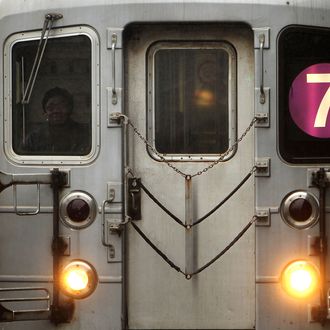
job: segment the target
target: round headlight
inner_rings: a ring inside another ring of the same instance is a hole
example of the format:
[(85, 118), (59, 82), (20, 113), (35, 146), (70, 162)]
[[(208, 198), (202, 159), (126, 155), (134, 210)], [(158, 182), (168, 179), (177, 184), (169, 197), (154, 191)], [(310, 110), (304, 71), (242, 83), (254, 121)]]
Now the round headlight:
[(318, 220), (319, 216), (319, 203), (317, 199), (314, 195), (309, 192), (303, 191), (295, 191), (288, 194), (283, 200), (280, 208), (282, 219), (290, 226), (297, 229), (304, 229), (309, 228), (316, 224)]
[(74, 229), (80, 229), (85, 228), (91, 224), (95, 219), (97, 211), (97, 207), (96, 202), (92, 196), (85, 192), (79, 191), (74, 191), (63, 197), (60, 203), (60, 217), (63, 223), (67, 226)]
[(90, 264), (85, 261), (81, 260), (74, 260), (64, 267), (61, 273), (61, 279), (60, 286), (64, 294), (75, 299), (82, 299), (87, 297), (93, 293), (96, 288), (98, 281), (98, 277), (95, 268)]
[(310, 296), (316, 292), (319, 287), (319, 273), (316, 267), (311, 263), (307, 261), (303, 260), (296, 260), (287, 265), (284, 269), (281, 275), (281, 283), (284, 290), (291, 296), (297, 298), (305, 298)]

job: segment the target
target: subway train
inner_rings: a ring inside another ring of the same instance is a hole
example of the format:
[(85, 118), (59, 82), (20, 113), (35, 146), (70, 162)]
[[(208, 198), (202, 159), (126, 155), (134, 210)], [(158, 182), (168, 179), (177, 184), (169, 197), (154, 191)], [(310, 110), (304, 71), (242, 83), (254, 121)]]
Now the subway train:
[(0, 104), (0, 329), (66, 330), (169, 329), (320, 330), (330, 328), (330, 256), (327, 242), (330, 234), (330, 115), (330, 2), (325, 0), (79, 0), (0, 0), (1, 75)]

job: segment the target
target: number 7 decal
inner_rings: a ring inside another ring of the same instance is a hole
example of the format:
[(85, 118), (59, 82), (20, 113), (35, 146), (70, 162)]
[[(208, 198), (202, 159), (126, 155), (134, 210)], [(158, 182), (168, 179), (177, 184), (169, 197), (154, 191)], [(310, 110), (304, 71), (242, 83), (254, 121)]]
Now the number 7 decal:
[[(314, 127), (325, 127), (329, 111), (330, 105), (330, 87), (329, 87), (323, 97), (319, 105), (314, 123)], [(325, 73), (327, 74), (321, 73), (322, 74), (316, 73), (318, 74), (307, 74), (307, 83), (330, 83), (330, 74)]]
[(289, 111), (292, 119), (299, 129), (310, 136), (325, 139), (330, 139), (330, 67), (330, 63), (318, 63), (310, 66), (301, 71), (294, 79), (291, 85), (288, 97), (289, 105)]

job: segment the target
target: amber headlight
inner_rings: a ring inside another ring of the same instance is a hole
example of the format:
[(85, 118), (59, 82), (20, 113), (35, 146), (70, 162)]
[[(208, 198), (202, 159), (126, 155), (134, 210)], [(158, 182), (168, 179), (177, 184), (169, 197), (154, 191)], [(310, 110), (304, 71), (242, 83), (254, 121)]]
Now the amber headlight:
[(319, 273), (317, 268), (311, 263), (307, 261), (303, 260), (296, 260), (287, 265), (284, 269), (281, 276), (281, 283), (284, 290), (291, 296), (297, 298), (306, 298), (314, 294), (318, 290), (319, 286)]
[(74, 260), (64, 267), (61, 273), (61, 288), (64, 294), (75, 299), (82, 299), (87, 297), (93, 293), (96, 288), (98, 281), (98, 277), (95, 268), (90, 264), (85, 261), (81, 260)]

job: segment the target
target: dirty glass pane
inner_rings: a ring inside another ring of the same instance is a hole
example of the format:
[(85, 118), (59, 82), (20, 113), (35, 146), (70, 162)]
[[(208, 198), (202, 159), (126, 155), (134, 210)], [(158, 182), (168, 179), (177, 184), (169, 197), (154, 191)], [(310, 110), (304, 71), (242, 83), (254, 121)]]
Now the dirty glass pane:
[(12, 145), (15, 153), (21, 155), (44, 155), (69, 156), (88, 155), (91, 149), (91, 41), (86, 35), (74, 36), (49, 39), (45, 51), (34, 86), (29, 104), (22, 104), (22, 97), (31, 72), (39, 41), (33, 40), (15, 43), (12, 50), (12, 140)]
[(185, 49), (161, 49), (156, 52), (154, 61), (155, 79), (154, 86), (155, 101), (155, 145), (158, 152), (165, 154), (211, 154), (222, 153), (228, 149), (229, 139), (229, 54), (225, 49)]

